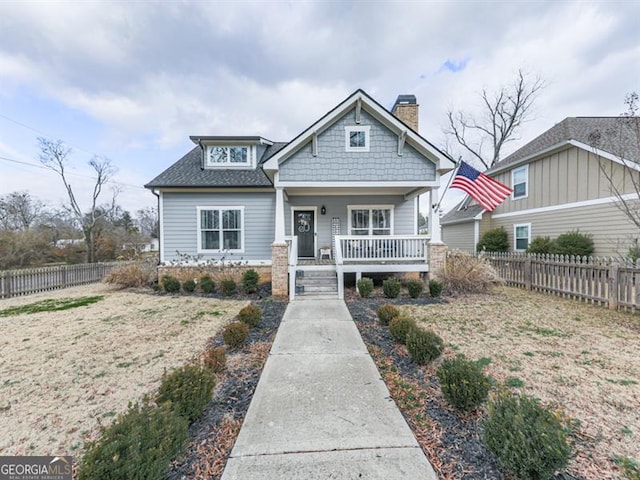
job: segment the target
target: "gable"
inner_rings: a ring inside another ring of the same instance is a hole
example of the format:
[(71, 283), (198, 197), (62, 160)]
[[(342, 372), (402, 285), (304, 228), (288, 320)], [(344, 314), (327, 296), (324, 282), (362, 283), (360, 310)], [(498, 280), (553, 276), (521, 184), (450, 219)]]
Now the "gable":
[[(356, 123), (356, 108), (354, 107), (339, 118), (321, 133), (317, 135), (317, 153), (315, 157), (311, 138), (300, 149), (282, 161), (279, 167), (279, 181), (322, 181), (341, 182), (364, 181), (436, 181), (436, 165), (406, 142), (402, 149), (402, 156), (398, 155), (398, 136), (364, 109), (360, 113), (360, 123)], [(369, 151), (363, 152), (347, 151), (345, 144), (346, 127), (369, 127)]]

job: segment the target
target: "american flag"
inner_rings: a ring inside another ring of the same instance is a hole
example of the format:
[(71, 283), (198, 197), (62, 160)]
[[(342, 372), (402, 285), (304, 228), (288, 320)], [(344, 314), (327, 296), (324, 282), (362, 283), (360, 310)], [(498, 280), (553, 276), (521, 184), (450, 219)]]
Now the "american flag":
[(451, 188), (457, 188), (462, 190), (468, 194), (480, 205), (487, 211), (492, 211), (505, 200), (505, 198), (511, 194), (512, 190), (511, 188), (480, 172), (462, 160), (460, 166), (451, 184)]

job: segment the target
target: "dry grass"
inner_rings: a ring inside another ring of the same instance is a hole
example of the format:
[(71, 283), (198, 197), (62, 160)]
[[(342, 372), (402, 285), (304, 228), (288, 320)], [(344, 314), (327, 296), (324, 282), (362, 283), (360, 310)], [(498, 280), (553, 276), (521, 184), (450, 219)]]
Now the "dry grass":
[(499, 288), (494, 295), (470, 295), (457, 298), (449, 304), (401, 307), (404, 311), (421, 320), (445, 339), (448, 355), (463, 353), (471, 359), (491, 358), (484, 370), (497, 380), (512, 385), (523, 385), (516, 390), (533, 395), (559, 408), (573, 420), (578, 433), (577, 457), (572, 460), (571, 469), (575, 472), (598, 472), (586, 478), (616, 478), (618, 470), (611, 458), (619, 456), (640, 460), (640, 317), (546, 295), (510, 288)]
[(32, 303), (44, 299), (104, 295), (104, 299), (90, 305), (58, 312), (46, 312), (0, 317), (0, 420), (2, 427), (0, 438), (0, 455), (15, 455), (76, 454), (85, 441), (95, 435), (98, 422), (109, 423), (116, 414), (126, 410), (128, 403), (156, 390), (164, 370), (179, 366), (202, 353), (208, 339), (233, 318), (247, 302), (194, 297), (168, 297), (114, 290), (105, 285), (98, 284), (0, 301), (0, 309)]

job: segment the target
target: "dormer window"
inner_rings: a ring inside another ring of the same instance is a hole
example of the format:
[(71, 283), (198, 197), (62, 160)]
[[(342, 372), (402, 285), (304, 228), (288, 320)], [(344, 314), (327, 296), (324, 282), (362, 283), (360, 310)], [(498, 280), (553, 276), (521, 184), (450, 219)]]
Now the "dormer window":
[(207, 167), (221, 167), (225, 168), (242, 167), (248, 167), (252, 166), (254, 162), (255, 150), (254, 146), (235, 146), (209, 145), (207, 149), (205, 162)]
[(370, 126), (345, 126), (345, 152), (369, 152)]

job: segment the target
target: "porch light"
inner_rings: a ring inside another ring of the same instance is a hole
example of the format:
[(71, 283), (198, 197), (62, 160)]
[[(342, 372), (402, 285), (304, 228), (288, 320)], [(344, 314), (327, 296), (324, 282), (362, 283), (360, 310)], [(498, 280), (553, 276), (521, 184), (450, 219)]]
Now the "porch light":
[(320, 211), (321, 215), (325, 215), (326, 213), (326, 209), (324, 205), (322, 206)]

